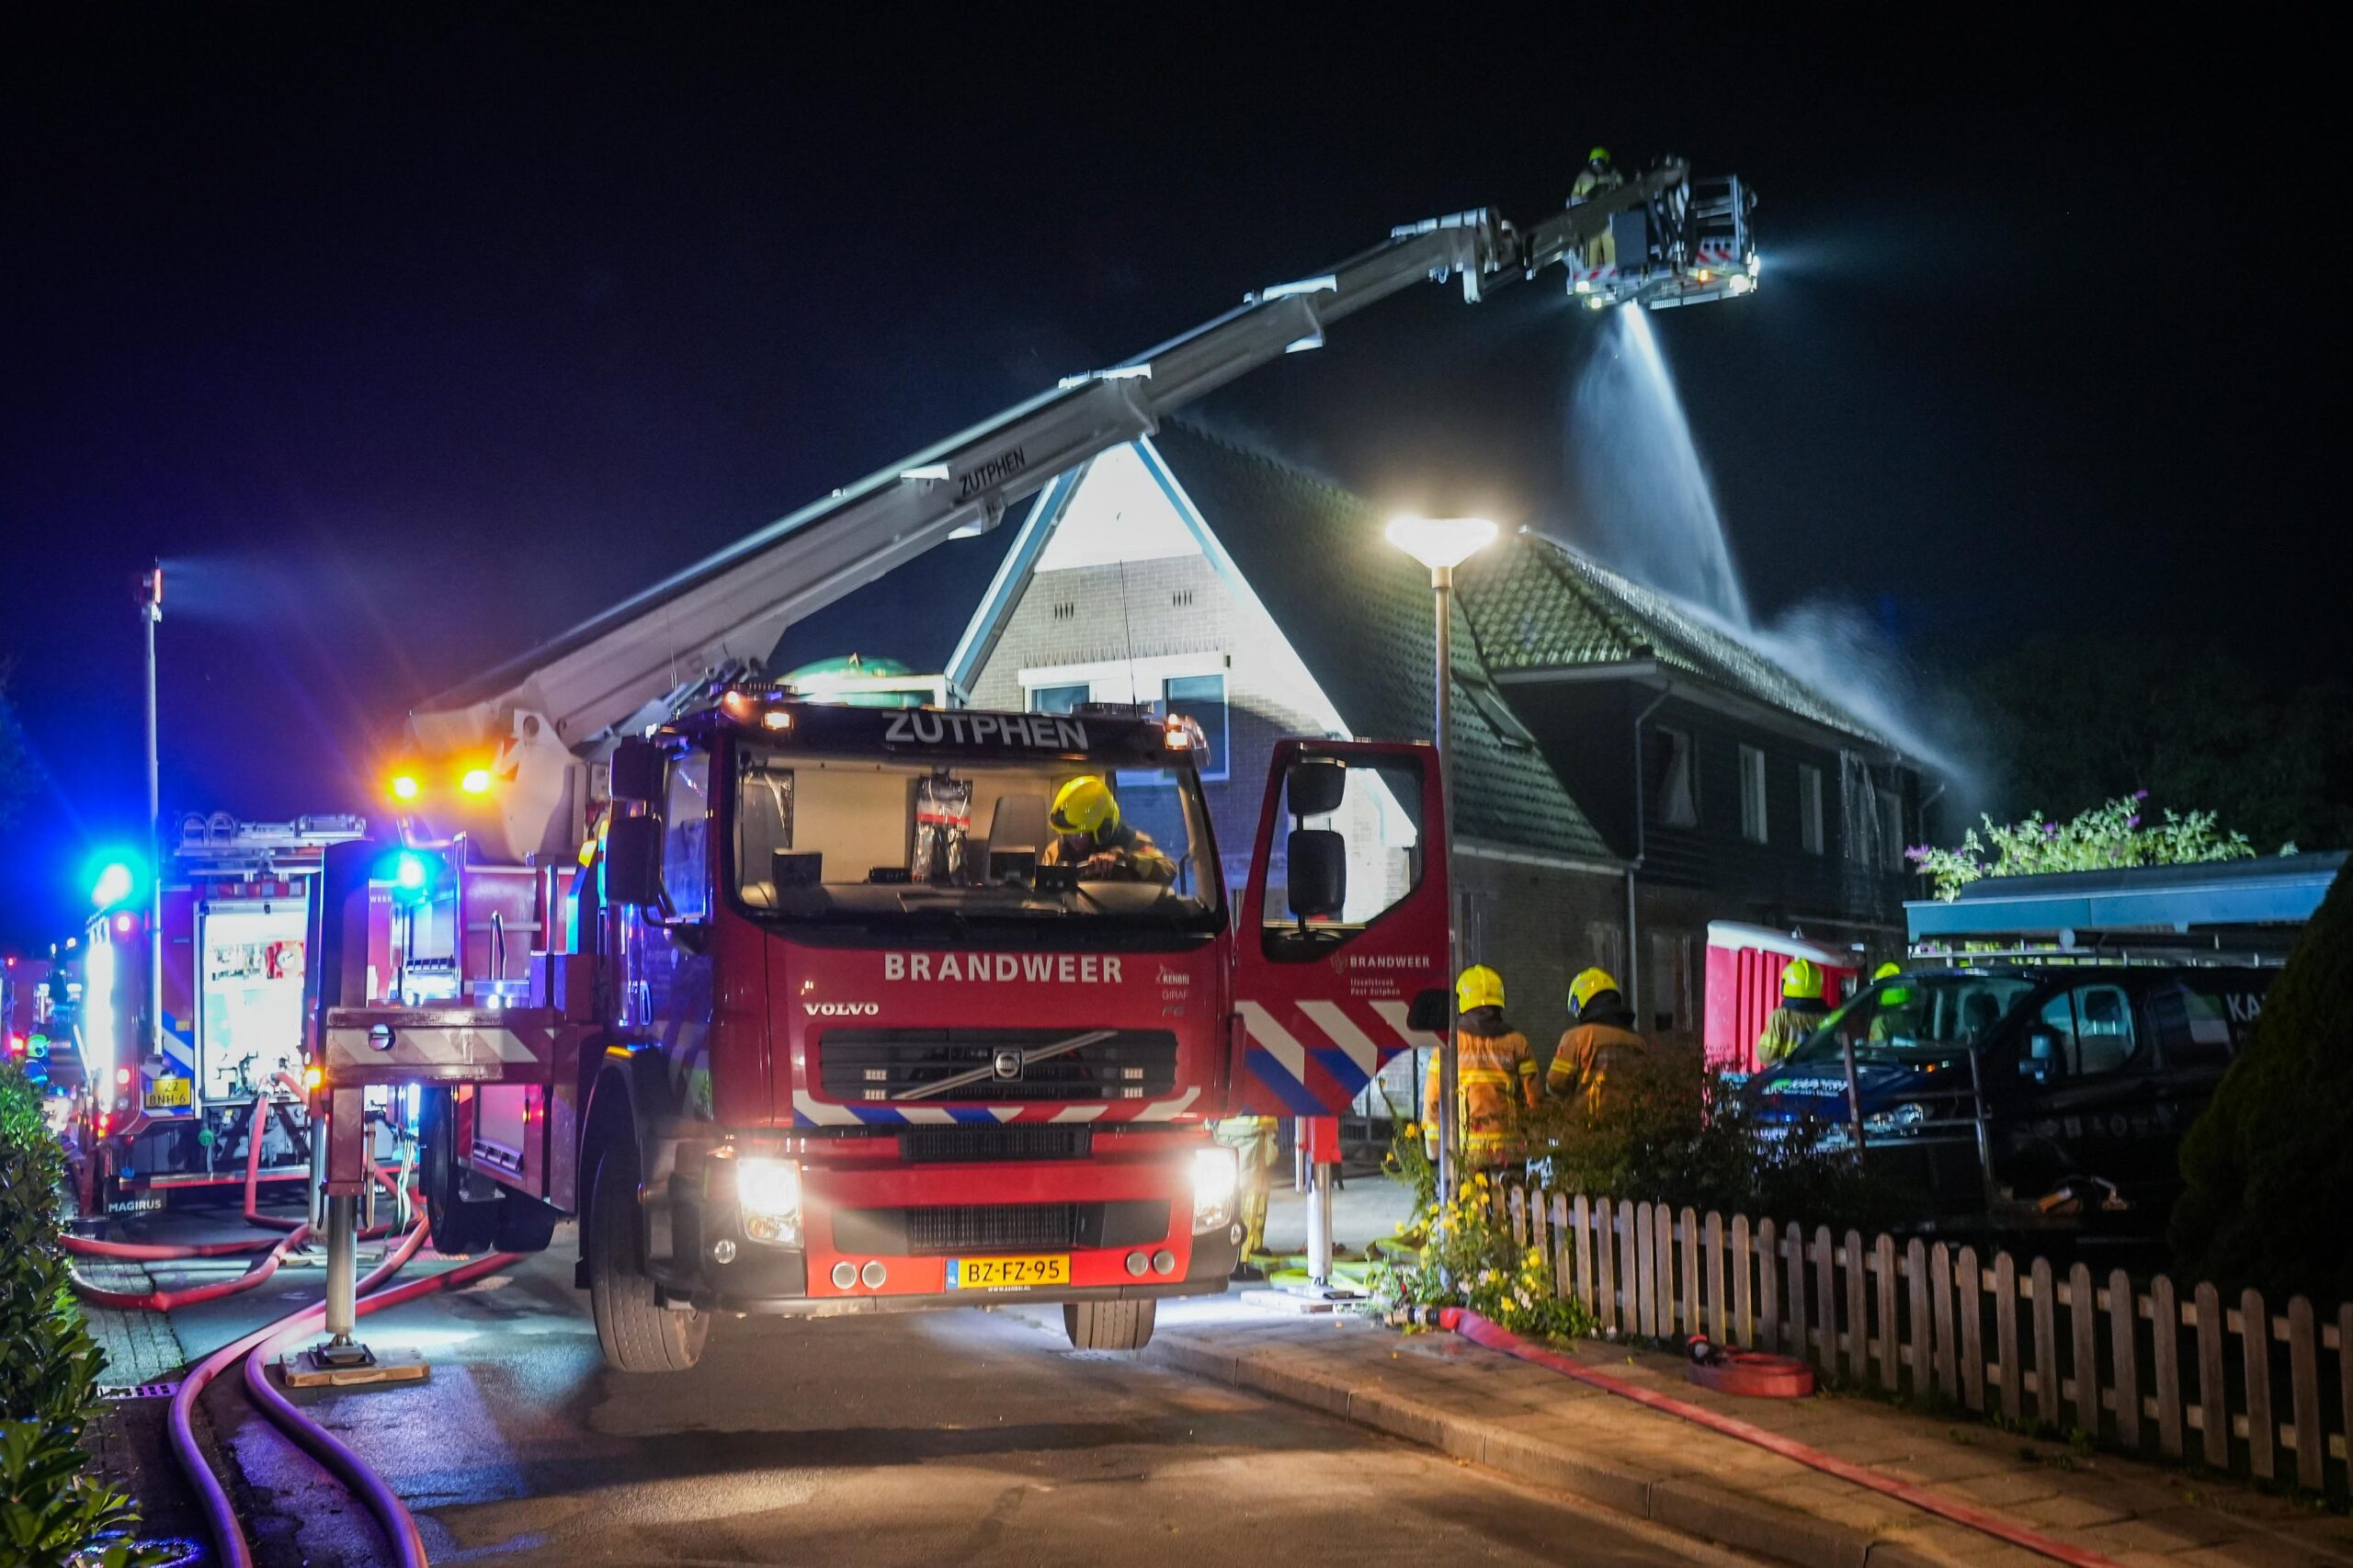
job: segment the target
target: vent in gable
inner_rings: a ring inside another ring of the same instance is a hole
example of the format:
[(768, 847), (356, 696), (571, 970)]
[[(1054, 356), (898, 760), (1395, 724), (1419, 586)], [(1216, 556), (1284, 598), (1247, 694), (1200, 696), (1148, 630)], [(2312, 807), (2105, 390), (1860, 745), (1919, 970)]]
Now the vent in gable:
[(1052, 619), (1059, 623), (1074, 619), (1076, 608), (1075, 601), (1063, 601), (1055, 604), (1052, 608)]

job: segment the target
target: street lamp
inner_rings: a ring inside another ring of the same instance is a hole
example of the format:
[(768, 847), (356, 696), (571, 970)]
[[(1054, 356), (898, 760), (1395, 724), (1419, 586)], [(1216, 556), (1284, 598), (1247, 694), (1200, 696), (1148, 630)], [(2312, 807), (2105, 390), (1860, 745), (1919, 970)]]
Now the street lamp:
[(1449, 896), (1447, 969), (1448, 1026), (1440, 1043), (1439, 1152), (1438, 1194), (1441, 1203), (1454, 1199), (1460, 1176), (1459, 1070), (1454, 980), (1462, 969), (1458, 901), (1454, 893), (1450, 713), (1451, 603), (1454, 568), (1494, 540), (1498, 529), (1494, 522), (1475, 517), (1437, 518), (1401, 517), (1389, 523), (1385, 537), (1428, 569), (1435, 600), (1435, 735), (1439, 759), (1445, 871)]
[(163, 941), (161, 914), (163, 874), (160, 809), (159, 726), (155, 629), (162, 618), (164, 574), (159, 561), (137, 576), (135, 597), (144, 630), (146, 752), (150, 885), (147, 1028), (142, 1046), (146, 1055), (160, 1056), (163, 1052), (164, 1027), (161, 1013)]

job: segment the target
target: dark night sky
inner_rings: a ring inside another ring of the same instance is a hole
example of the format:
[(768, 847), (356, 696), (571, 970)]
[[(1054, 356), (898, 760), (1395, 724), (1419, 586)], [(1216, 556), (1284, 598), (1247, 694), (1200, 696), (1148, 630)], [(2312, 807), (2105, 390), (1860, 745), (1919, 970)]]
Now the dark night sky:
[[(407, 702), (498, 661), (799, 504), (1070, 372), (1109, 362), (1417, 217), (1483, 202), (1529, 215), (1558, 203), (1587, 142), (1745, 174), (1759, 189), (1768, 286), (1755, 301), (1657, 319), (1755, 602), (1770, 611), (1826, 589), (1857, 601), (1916, 658), (1961, 665), (2043, 630), (2198, 624), (2268, 665), (2342, 657), (2310, 530), (2344, 510), (2312, 459), (2340, 403), (2319, 346), (2343, 335), (2327, 234), (2331, 89), (2207, 34), (2173, 53), (2143, 40), (1725, 33), (1643, 24), (1621, 41), (1427, 11), (1386, 56), (1356, 55), (1280, 25), (1225, 34), (1132, 18), (1026, 42), (916, 27), (863, 44), (718, 10), (601, 28), (546, 9), (415, 20), (344, 9), (17, 7), (0, 27), (0, 651), (42, 778), (0, 849), (0, 941), (46, 943), (74, 917), (91, 850), (136, 831), (141, 804), (135, 568), (158, 554), (174, 569), (163, 633), (166, 811), (220, 805), (251, 817), (356, 806)], [(1212, 398), (1202, 413), (1380, 499), (1468, 500), (1567, 531), (1561, 419), (1588, 324), (1546, 283), (1479, 308), (1434, 289), (1336, 328), (1331, 344)], [(950, 546), (793, 642), (938, 664), (1009, 537)]]

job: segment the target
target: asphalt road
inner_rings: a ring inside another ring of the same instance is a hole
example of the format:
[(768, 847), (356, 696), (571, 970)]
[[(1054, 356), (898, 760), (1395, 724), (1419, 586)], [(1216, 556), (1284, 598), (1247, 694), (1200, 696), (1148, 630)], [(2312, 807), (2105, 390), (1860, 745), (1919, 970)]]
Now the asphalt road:
[[(810, 1324), (771, 1319), (722, 1321), (698, 1369), (676, 1377), (626, 1377), (602, 1369), (582, 1294), (572, 1289), (569, 1232), (549, 1255), (477, 1286), (366, 1319), (363, 1335), (379, 1348), (414, 1347), (433, 1363), (429, 1383), (299, 1394), (415, 1506), (436, 1563), (823, 1563), (828, 1568), (1061, 1563), (1266, 1564), (1305, 1554), (1358, 1563), (1659, 1563), (1739, 1559), (1309, 1412), (1115, 1355), (1074, 1353), (1046, 1313), (960, 1312)], [(223, 1386), (206, 1407), (243, 1473), (243, 1498), (264, 1563), (335, 1568), (382, 1560), (368, 1517)], [(260, 1307), (179, 1313), (175, 1324), (191, 1354), (223, 1337)]]

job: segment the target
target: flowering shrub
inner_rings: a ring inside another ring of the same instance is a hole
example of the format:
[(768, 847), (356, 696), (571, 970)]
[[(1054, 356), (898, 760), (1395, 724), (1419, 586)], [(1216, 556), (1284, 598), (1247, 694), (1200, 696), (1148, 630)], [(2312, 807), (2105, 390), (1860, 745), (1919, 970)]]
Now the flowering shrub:
[(1594, 1332), (1597, 1324), (1586, 1308), (1559, 1293), (1551, 1261), (1540, 1248), (1519, 1246), (1496, 1211), (1495, 1183), (1485, 1173), (1467, 1176), (1454, 1203), (1426, 1207), (1411, 1228), (1423, 1235), (1423, 1249), (1412, 1262), (1382, 1265), (1374, 1270), (1370, 1281), (1375, 1301), (1386, 1309), (1405, 1305), (1465, 1306), (1516, 1334), (1563, 1340)]
[(2228, 860), (2254, 856), (2245, 834), (2220, 832), (2213, 812), (2164, 811), (2162, 824), (2145, 824), (2143, 818), (2146, 789), (2083, 812), (2066, 824), (2043, 819), (2039, 812), (2013, 824), (1995, 824), (1989, 816), (1980, 818), (1984, 831), (1970, 827), (1958, 848), (1947, 850), (1925, 845), (1905, 849), (1906, 858), (1935, 881), (1938, 897), (1950, 903), (1967, 884), (1986, 877)]

